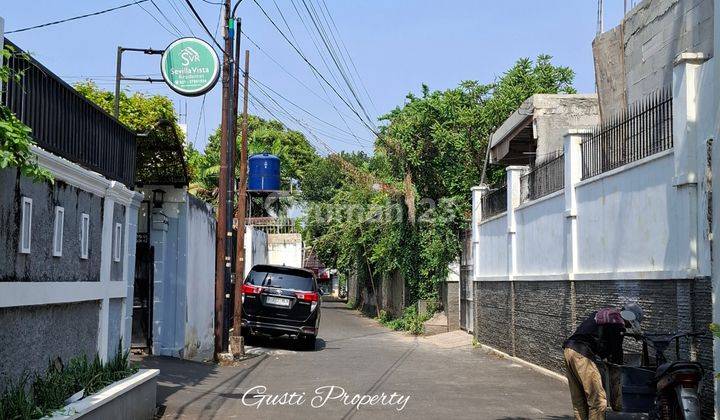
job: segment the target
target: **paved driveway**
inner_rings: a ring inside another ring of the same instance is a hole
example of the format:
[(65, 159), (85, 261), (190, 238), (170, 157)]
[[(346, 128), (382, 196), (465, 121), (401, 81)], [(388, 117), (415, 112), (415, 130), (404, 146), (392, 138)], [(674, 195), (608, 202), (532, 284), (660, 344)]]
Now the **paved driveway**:
[(435, 419), (439, 418), (462, 419), (568, 418), (571, 413), (566, 385), (556, 379), (545, 376), (525, 367), (472, 348), (470, 340), (453, 333), (444, 338), (424, 339), (390, 331), (338, 303), (328, 303), (323, 306), (320, 334), (315, 351), (297, 350), (290, 340), (264, 340), (253, 343), (266, 354), (245, 362), (239, 367), (223, 367), (164, 358), (150, 358), (143, 361), (144, 366), (161, 368), (158, 392), (159, 403), (165, 406), (164, 418), (323, 419), (382, 419), (386, 418)]

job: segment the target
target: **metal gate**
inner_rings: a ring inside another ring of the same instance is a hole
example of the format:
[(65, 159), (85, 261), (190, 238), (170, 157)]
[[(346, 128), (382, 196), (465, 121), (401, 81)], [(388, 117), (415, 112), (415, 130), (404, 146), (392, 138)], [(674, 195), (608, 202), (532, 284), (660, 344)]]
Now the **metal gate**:
[(462, 246), (460, 260), (460, 282), (459, 286), (460, 314), (460, 328), (469, 332), (473, 332), (474, 326), (474, 299), (473, 270), (472, 239), (471, 230), (466, 230), (461, 236), (461, 240)]
[(147, 353), (151, 353), (152, 345), (153, 293), (154, 275), (154, 249), (147, 241), (147, 234), (138, 234), (138, 241), (136, 247), (136, 256), (133, 303), (132, 334), (131, 348), (147, 349)]

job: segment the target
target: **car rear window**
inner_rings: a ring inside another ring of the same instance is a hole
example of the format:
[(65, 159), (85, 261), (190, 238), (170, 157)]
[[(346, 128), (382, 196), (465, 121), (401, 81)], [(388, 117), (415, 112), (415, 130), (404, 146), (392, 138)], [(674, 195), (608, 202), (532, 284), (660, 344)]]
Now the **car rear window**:
[(246, 280), (246, 283), (258, 286), (276, 287), (279, 288), (303, 291), (315, 291), (315, 285), (312, 277), (303, 273), (266, 270), (259, 271), (251, 270)]

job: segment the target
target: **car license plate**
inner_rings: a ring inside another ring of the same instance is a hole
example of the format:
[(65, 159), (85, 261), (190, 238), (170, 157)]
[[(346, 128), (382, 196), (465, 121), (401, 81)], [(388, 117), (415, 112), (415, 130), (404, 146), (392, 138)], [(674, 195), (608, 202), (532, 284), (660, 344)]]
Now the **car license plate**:
[(290, 301), (289, 299), (276, 297), (268, 296), (266, 299), (266, 303), (274, 305), (289, 307), (290, 305)]

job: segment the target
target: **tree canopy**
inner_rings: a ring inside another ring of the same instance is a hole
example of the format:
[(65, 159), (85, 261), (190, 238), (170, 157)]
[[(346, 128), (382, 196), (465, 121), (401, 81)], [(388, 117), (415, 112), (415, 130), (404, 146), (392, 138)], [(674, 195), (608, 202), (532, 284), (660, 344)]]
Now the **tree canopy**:
[[(572, 83), (575, 75), (570, 68), (552, 65), (550, 56), (542, 55), (533, 60), (522, 58), (494, 82), (484, 84), (476, 81), (463, 81), (455, 88), (439, 91), (422, 84), (420, 95), (408, 93), (405, 103), (381, 117), (383, 125), (375, 144), (375, 155), (359, 162), (347, 159), (362, 176), (339, 175), (336, 159), (325, 158), (309, 174), (303, 194), (309, 203), (305, 224), (305, 238), (326, 265), (363, 274), (376, 279), (397, 270), (403, 274), (412, 300), (438, 297), (438, 285), (446, 279), (448, 264), (458, 258), (460, 250), (459, 234), (466, 229), (470, 213), (470, 188), (480, 182), (489, 135), (530, 96), (541, 93), (575, 93)], [(363, 176), (374, 180), (368, 189), (368, 182), (355, 182)], [(499, 170), (495, 177), (505, 175)]]
[[(281, 180), (283, 189), (289, 189), (291, 179), (297, 180), (302, 184), (306, 172), (315, 165), (319, 158), (315, 150), (302, 133), (289, 129), (279, 122), (274, 120), (266, 120), (254, 115), (248, 115), (248, 155), (265, 152), (278, 156), (281, 162)], [(209, 201), (216, 202), (217, 187), (219, 182), (220, 156), (220, 145), (221, 135), (219, 127), (209, 138), (206, 147), (202, 153), (190, 147), (185, 150), (190, 164), (193, 181), (190, 190)], [(240, 158), (240, 150), (241, 140), (238, 128), (238, 136), (236, 140), (236, 163)], [(239, 178), (239, 165), (235, 165), (235, 177)], [(238, 118), (237, 122), (239, 129), (242, 119)]]
[[(119, 104), (119, 121), (137, 133), (137, 155), (135, 179), (137, 184), (172, 184), (181, 185), (187, 183), (188, 179), (187, 169), (183, 159), (183, 150), (184, 134), (177, 122), (177, 116), (172, 102), (168, 97), (161, 95), (148, 95), (137, 92), (130, 95), (121, 90)], [(114, 111), (114, 93), (101, 89), (92, 80), (75, 84), (74, 89), (112, 115)]]

